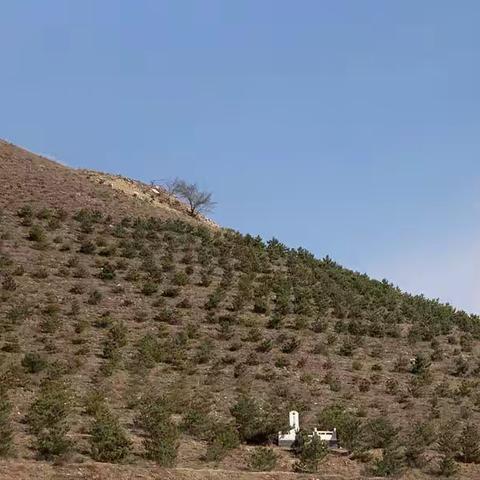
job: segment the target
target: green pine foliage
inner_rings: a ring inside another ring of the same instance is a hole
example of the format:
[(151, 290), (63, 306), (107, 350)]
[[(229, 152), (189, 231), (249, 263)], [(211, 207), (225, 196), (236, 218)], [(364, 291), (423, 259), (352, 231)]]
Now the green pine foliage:
[(444, 455), (440, 461), (438, 474), (443, 477), (448, 478), (452, 477), (456, 475), (458, 471), (458, 466), (453, 457), (448, 455)]
[(362, 423), (360, 419), (350, 411), (349, 411), (342, 405), (335, 404), (325, 407), (318, 416), (317, 422), (321, 427), (322, 429), (331, 430), (336, 427), (337, 433), (341, 446), (351, 451), (355, 450), (359, 445), (361, 438), (361, 433)]
[(91, 455), (94, 460), (102, 462), (120, 463), (126, 459), (131, 450), (131, 442), (127, 436), (118, 419), (110, 410), (104, 406), (101, 408), (96, 408), (94, 420), (90, 429), (90, 435)]
[[(384, 455), (373, 465), (377, 475), (391, 476), (408, 468), (422, 468), (432, 449), (442, 455), (441, 474), (456, 471), (456, 461), (479, 462), (478, 408), (480, 403), (476, 378), (480, 372), (477, 358), (480, 335), (479, 318), (425, 297), (405, 294), (386, 281), (377, 281), (342, 267), (328, 257), (318, 259), (304, 249), (290, 249), (275, 239), (269, 241), (225, 229), (212, 229), (200, 224), (141, 216), (118, 217), (116, 210), (102, 212), (88, 208), (68, 214), (38, 205), (20, 208), (17, 215), (2, 216), (0, 261), (1, 303), (0, 381), (14, 390), (9, 398), (26, 398), (32, 406), (18, 405), (19, 412), (26, 415), (29, 438), (40, 457), (52, 460), (70, 451), (77, 435), (89, 434), (90, 456), (97, 461), (126, 462), (141, 450), (130, 446), (142, 440), (145, 457), (165, 466), (175, 466), (181, 430), (185, 438), (192, 437), (207, 444), (205, 460), (218, 463), (243, 443), (248, 445), (248, 468), (259, 471), (274, 468), (276, 456), (269, 446), (284, 425), (288, 409), (299, 409), (307, 427), (336, 428), (341, 446), (352, 452), (352, 458), (366, 460), (373, 449), (381, 449)], [(325, 445), (306, 441), (298, 452), (297, 470), (316, 472), (327, 453)], [(9, 455), (13, 430), (23, 428), (16, 422), (12, 424), (8, 399), (0, 397), (0, 455)], [(61, 376), (73, 382), (72, 394), (82, 396), (86, 385), (108, 391), (91, 397), (86, 412), (73, 402)], [(166, 391), (181, 378), (187, 393), (172, 401), (168, 395), (142, 400), (145, 391)], [(204, 406), (192, 402), (203, 384), (208, 384), (211, 398)], [(112, 409), (106, 412), (104, 396), (108, 394)], [(330, 405), (316, 402), (325, 393)], [(447, 418), (455, 418), (455, 424), (443, 426)], [(418, 422), (428, 418), (429, 428)], [(391, 362), (390, 350), (399, 361)], [(439, 432), (434, 440), (431, 429)]]
[(373, 468), (371, 469), (371, 473), (376, 476), (383, 477), (389, 477), (399, 475), (405, 467), (405, 458), (404, 449), (397, 444), (391, 444), (382, 450), (382, 458), (375, 461)]
[(30, 407), (27, 417), (27, 422), (31, 432), (35, 437), (34, 447), (37, 451), (40, 458), (48, 459), (52, 459), (68, 452), (71, 447), (71, 442), (67, 436), (69, 429), (69, 417), (71, 405), (70, 391), (62, 380), (47, 380), (42, 385), (39, 393), (37, 397)]
[(141, 406), (139, 415), (137, 416), (136, 423), (143, 433), (143, 443), (146, 457), (164, 467), (173, 467), (176, 462), (177, 454), (179, 443), (179, 434), (177, 426), (172, 422), (171, 417), (170, 408), (166, 399), (157, 397), (152, 397), (144, 400)]
[(296, 451), (298, 459), (294, 467), (295, 471), (305, 473), (318, 473), (320, 469), (321, 464), (326, 458), (328, 454), (328, 446), (316, 435), (311, 439), (303, 435), (300, 438), (296, 447)]
[(272, 448), (260, 447), (251, 452), (249, 459), (248, 464), (249, 469), (253, 471), (269, 471), (274, 470), (277, 464), (278, 456)]
[(470, 422), (465, 425), (460, 436), (460, 447), (462, 458), (465, 463), (480, 463), (480, 433), (478, 428), (476, 424)]
[(219, 422), (215, 422), (211, 427), (208, 437), (208, 445), (205, 459), (210, 462), (218, 462), (224, 458), (230, 451), (238, 447), (240, 443), (240, 439), (237, 430), (234, 425), (227, 423)]
[(12, 406), (8, 396), (8, 392), (5, 386), (0, 386), (0, 457), (6, 457), (11, 455), (13, 451), (13, 430), (11, 418)]
[(241, 440), (248, 443), (257, 444), (261, 444), (265, 443), (275, 435), (279, 430), (280, 425), (274, 414), (270, 409), (268, 405), (259, 402), (251, 397), (245, 395), (240, 397), (235, 405), (231, 409), (231, 413), (235, 420)]

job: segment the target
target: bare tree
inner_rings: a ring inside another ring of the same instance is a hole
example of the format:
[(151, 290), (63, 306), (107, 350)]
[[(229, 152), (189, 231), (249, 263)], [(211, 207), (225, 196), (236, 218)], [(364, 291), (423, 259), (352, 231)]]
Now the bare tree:
[(197, 184), (194, 183), (190, 184), (183, 180), (177, 178), (172, 181), (167, 183), (166, 187), (168, 191), (183, 200), (186, 201), (189, 207), (189, 213), (193, 218), (199, 213), (205, 213), (211, 211), (217, 203), (212, 200), (212, 193), (200, 190)]

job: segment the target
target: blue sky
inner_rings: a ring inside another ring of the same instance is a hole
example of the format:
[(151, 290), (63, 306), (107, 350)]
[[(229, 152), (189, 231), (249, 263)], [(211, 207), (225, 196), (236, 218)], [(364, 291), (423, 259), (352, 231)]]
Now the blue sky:
[(195, 0), (109, 0), (55, 1), (3, 0), (0, 18), (1, 97), (0, 136), (71, 165), (110, 171), (145, 180), (180, 176), (213, 191), (218, 205), (213, 217), (223, 225), (269, 238), (275, 236), (290, 246), (304, 246), (319, 256), (327, 254), (348, 267), (393, 281), (405, 289), (439, 298), (471, 311), (480, 312), (480, 244), (479, 240), (480, 188), (480, 28), (480, 5), (477, 1), (411, 0), (243, 0), (233, 1)]

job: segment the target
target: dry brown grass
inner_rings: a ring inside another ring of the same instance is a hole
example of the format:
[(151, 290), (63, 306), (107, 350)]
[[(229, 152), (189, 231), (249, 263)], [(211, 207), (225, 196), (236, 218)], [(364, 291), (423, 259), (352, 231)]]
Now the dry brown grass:
[[(259, 474), (245, 472), (250, 446), (241, 446), (216, 465), (203, 460), (207, 443), (182, 435), (177, 470), (163, 470), (142, 459), (141, 435), (135, 425), (135, 401), (144, 393), (154, 391), (170, 395), (177, 410), (174, 418), (178, 423), (198, 395), (208, 394), (211, 414), (215, 419), (228, 418), (229, 409), (241, 393), (249, 393), (285, 409), (293, 406), (301, 411), (303, 425), (314, 426), (320, 409), (333, 403), (342, 403), (362, 418), (387, 417), (394, 425), (404, 428), (428, 420), (436, 427), (445, 420), (455, 418), (460, 424), (467, 415), (477, 423), (480, 419), (479, 383), (474, 372), (480, 357), (480, 341), (472, 340), (471, 349), (461, 347), (458, 342), (463, 333), (455, 327), (451, 335), (455, 342), (441, 334), (437, 338), (444, 355), (432, 363), (429, 380), (417, 390), (412, 383), (415, 377), (407, 371), (398, 371), (393, 367), (399, 354), (409, 359), (419, 352), (432, 353), (431, 341), (408, 341), (409, 322), (398, 323), (400, 338), (361, 336), (352, 355), (340, 355), (340, 348), (351, 336), (333, 331), (338, 318), (329, 310), (325, 315), (326, 331), (316, 333), (299, 321), (301, 315), (288, 313), (280, 330), (266, 328), (271, 314), (256, 313), (250, 298), (238, 313), (230, 310), (242, 272), (239, 263), (246, 250), (205, 219), (194, 220), (186, 215), (184, 206), (164, 192), (152, 193), (149, 185), (112, 175), (70, 169), (0, 141), (0, 211), (0, 254), (12, 262), (0, 269), (0, 283), (6, 274), (12, 274), (16, 290), (1, 289), (0, 374), (16, 368), (11, 393), (17, 459), (0, 463), (0, 478), (96, 478), (223, 479), (359, 478), (366, 467), (361, 462), (330, 455), (322, 470), (334, 476), (296, 476), (291, 473), (294, 457), (277, 448), (279, 473)], [(59, 361), (66, 369), (64, 377), (73, 388), (69, 436), (75, 447), (73, 456), (62, 467), (34, 460), (36, 453), (31, 447), (33, 441), (24, 419), (46, 373), (27, 374), (18, 366), (26, 352), (38, 352), (52, 364)], [(85, 412), (84, 398), (97, 388), (102, 390), (111, 409), (117, 414), (133, 441), (132, 463), (120, 466), (92, 463), (89, 457), (87, 428), (91, 419)], [(161, 228), (152, 238), (135, 236), (138, 232), (128, 226), (127, 240), (137, 241), (136, 252), (145, 247), (151, 251), (151, 257), (122, 257), (120, 247), (109, 257), (97, 253), (121, 241), (114, 228), (124, 217), (179, 219), (188, 224), (205, 226), (210, 239)], [(196, 328), (177, 362), (161, 362), (137, 372), (132, 366), (138, 352), (138, 342), (148, 333), (162, 341), (187, 333), (193, 324)], [(48, 219), (34, 218), (33, 223), (43, 225), (48, 242), (47, 247), (27, 239), (29, 228), (16, 213), (24, 205), (31, 205), (37, 214), (42, 208), (65, 209), (68, 217), (54, 230), (48, 230)], [(107, 362), (102, 355), (109, 328), (100, 328), (103, 317), (125, 324), (128, 344), (121, 348), (121, 358), (109, 377), (102, 372)], [(186, 286), (167, 268), (162, 269), (162, 279), (154, 282), (159, 292), (145, 295), (146, 269), (152, 261), (165, 268), (167, 252), (177, 273), (191, 269)], [(82, 207), (102, 211), (103, 219), (88, 233), (82, 232), (79, 223), (72, 218)], [(268, 278), (287, 271), (286, 261), (269, 259), (265, 271), (255, 271), (254, 288), (259, 288)], [(231, 268), (232, 280), (225, 297), (212, 312), (204, 309), (208, 299)], [(456, 357), (464, 356), (472, 368), (464, 377), (451, 375)], [(452, 393), (468, 381), (469, 394), (435, 395), (436, 387), (446, 381)], [(104, 262), (123, 264), (112, 281), (99, 277)], [(292, 353), (281, 353), (281, 336), (298, 338), (300, 347)], [(12, 308), (26, 305), (30, 309), (26, 317), (12, 324), (7, 318)], [(435, 460), (425, 471), (407, 470), (405, 479), (424, 479), (434, 470)], [(230, 339), (220, 328), (220, 318), (227, 316), (235, 317)], [(478, 467), (461, 465), (462, 478), (480, 478)], [(80, 245), (87, 240), (96, 244), (96, 254), (79, 254)], [(207, 342), (211, 345), (210, 356), (200, 364), (198, 354)], [(202, 269), (212, 267), (210, 285), (202, 285)], [(13, 337), (18, 341), (19, 351), (4, 350)], [(387, 383), (393, 377), (399, 391), (387, 393)], [(438, 395), (438, 418), (432, 417), (432, 400)], [(202, 266), (202, 248), (211, 253), (211, 258)], [(174, 310), (173, 321), (163, 318), (166, 308)], [(102, 293), (98, 303), (89, 300), (93, 291)], [(261, 347), (263, 340), (271, 340), (271, 349)], [(71, 314), (76, 301), (78, 312)]]

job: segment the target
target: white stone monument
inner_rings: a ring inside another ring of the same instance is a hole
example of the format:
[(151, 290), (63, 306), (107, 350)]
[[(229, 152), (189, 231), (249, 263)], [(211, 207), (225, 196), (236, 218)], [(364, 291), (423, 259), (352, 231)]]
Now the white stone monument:
[(309, 435), (309, 438), (313, 438), (313, 436), (317, 436), (321, 438), (319, 439), (323, 441), (331, 448), (338, 448), (338, 445), (337, 432), (335, 427), (332, 431), (321, 431), (316, 429), (318, 428), (314, 428), (312, 435)]
[[(287, 433), (279, 432), (278, 435), (278, 446), (285, 448), (291, 448), (296, 440), (297, 435), (300, 430), (299, 415), (298, 411), (291, 411), (289, 414), (289, 421), (290, 429)], [(307, 436), (310, 438), (317, 436), (328, 445), (329, 448), (338, 448), (338, 441), (336, 428), (330, 431), (319, 430), (314, 427), (313, 433)]]
[(296, 439), (296, 436), (300, 429), (299, 418), (299, 413), (296, 411), (291, 411), (289, 414), (289, 420), (290, 430), (286, 433), (279, 432), (278, 437), (278, 444), (280, 447), (289, 448), (292, 446)]

